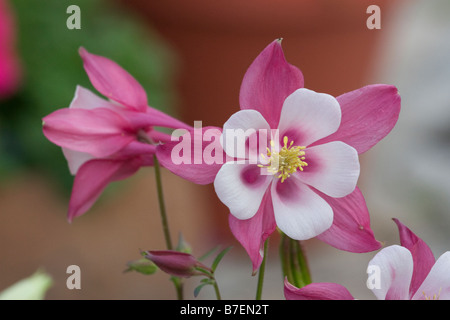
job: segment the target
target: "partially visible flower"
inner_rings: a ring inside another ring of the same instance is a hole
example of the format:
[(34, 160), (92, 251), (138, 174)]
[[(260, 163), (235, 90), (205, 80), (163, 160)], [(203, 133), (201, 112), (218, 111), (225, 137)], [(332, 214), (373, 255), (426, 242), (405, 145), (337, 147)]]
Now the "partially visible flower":
[(187, 253), (170, 250), (161, 250), (157, 251), (146, 251), (145, 258), (149, 259), (163, 271), (171, 275), (178, 277), (189, 277), (197, 275), (205, 275), (205, 272), (200, 271), (199, 268), (202, 270), (211, 271), (211, 269), (207, 267), (200, 262), (193, 256)]
[(0, 99), (9, 96), (15, 92), (18, 88), (21, 76), (20, 65), (15, 46), (15, 27), (13, 15), (6, 0), (0, 0)]
[(381, 277), (379, 282), (379, 286), (374, 286), (372, 290), (376, 297), (381, 300), (424, 300), (435, 299), (450, 300), (450, 251), (445, 252), (436, 261), (431, 250), (425, 242), (414, 234), (411, 230), (395, 219), (400, 232), (401, 246), (395, 245), (386, 248), (380, 251), (369, 263), (369, 267), (374, 267), (379, 268)]
[(84, 67), (94, 87), (110, 100), (104, 100), (85, 88), (78, 86), (69, 108), (60, 109), (43, 118), (43, 133), (49, 140), (62, 148), (71, 172), (75, 177), (72, 193), (69, 205), (68, 221), (87, 212), (106, 186), (111, 182), (124, 179), (135, 173), (140, 167), (153, 165), (153, 158), (158, 143), (170, 140), (170, 135), (158, 131), (153, 127), (180, 128), (190, 129), (191, 127), (147, 105), (147, 95), (139, 83), (127, 72), (114, 62), (106, 58), (92, 54), (81, 48), (80, 54), (84, 62)]
[(354, 300), (353, 296), (350, 293), (347, 288), (339, 284), (333, 283), (312, 283), (305, 286), (300, 289), (294, 286), (285, 279), (284, 284), (284, 295), (287, 300)]
[[(368, 286), (379, 300), (450, 300), (450, 251), (445, 252), (436, 261), (431, 250), (426, 243), (398, 220), (394, 219), (399, 229), (401, 246), (394, 245), (381, 249), (369, 263), (367, 271), (371, 273), (368, 282)], [(287, 300), (303, 300), (308, 299), (329, 300), (354, 299), (345, 287), (334, 283), (314, 283), (301, 288), (297, 288), (285, 280), (284, 293)]]

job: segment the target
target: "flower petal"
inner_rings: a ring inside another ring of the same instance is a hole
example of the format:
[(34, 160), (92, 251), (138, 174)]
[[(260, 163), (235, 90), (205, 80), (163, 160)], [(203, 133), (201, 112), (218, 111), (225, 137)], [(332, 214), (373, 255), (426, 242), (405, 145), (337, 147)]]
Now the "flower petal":
[[(222, 146), (229, 157), (244, 159), (253, 159), (256, 164), (258, 156), (261, 152), (265, 153), (268, 146), (268, 141), (270, 138), (271, 130), (269, 125), (262, 115), (262, 114), (254, 110), (242, 110), (235, 113), (225, 122), (221, 139)], [(264, 141), (260, 142), (260, 137), (265, 137)]]
[(98, 108), (89, 110), (74, 108), (76, 109), (63, 108), (55, 111), (49, 115), (43, 118), (43, 133), (49, 140), (59, 146), (73, 150), (88, 153), (96, 157), (103, 157), (108, 156), (119, 150), (136, 138), (128, 132), (129, 123), (113, 111), (103, 108)]
[(74, 97), (71, 102), (69, 108), (76, 109), (85, 109), (106, 108), (113, 108), (114, 104), (113, 103), (98, 96), (91, 91), (83, 87), (78, 85), (76, 89)]
[(274, 209), (275, 218), (278, 228), (291, 238), (298, 240), (304, 240), (312, 238), (327, 230), (332, 224), (333, 218), (333, 213), (332, 209), (324, 199), (296, 178), (288, 178), (283, 182), (279, 179), (273, 183), (271, 192)]
[(137, 157), (126, 161), (106, 159), (94, 159), (87, 162), (80, 167), (75, 177), (69, 204), (68, 219), (70, 223), (76, 217), (80, 216), (89, 210), (109, 183), (127, 178), (133, 174), (141, 167), (141, 159)]
[(342, 118), (340, 127), (335, 133), (317, 142), (319, 144), (335, 140), (344, 142), (355, 148), (360, 154), (371, 148), (387, 135), (393, 128), (397, 122), (400, 111), (401, 100), (396, 87), (388, 85), (379, 84), (375, 85), (370, 85), (344, 94), (336, 98), (342, 109)]
[(285, 59), (281, 45), (281, 38), (274, 41), (265, 48), (252, 63), (245, 74), (241, 86), (239, 99), (241, 109), (253, 109), (259, 111), (268, 122), (272, 129), (277, 128), (281, 110), (284, 100), (293, 92), (298, 88), (302, 88), (304, 83), (302, 74), (300, 70), (294, 66), (290, 65)]
[(341, 110), (338, 102), (333, 96), (322, 93), (317, 93), (311, 90), (303, 88), (297, 90), (286, 98), (284, 102), (278, 127), (281, 140), (285, 135), (298, 146), (308, 146), (312, 143), (333, 133), (339, 128), (341, 117)]
[(399, 230), (400, 236), (400, 244), (411, 252), (413, 258), (414, 266), (413, 273), (410, 290), (411, 295), (414, 294), (427, 276), (433, 266), (435, 262), (434, 256), (431, 250), (427, 244), (420, 238), (414, 234), (411, 230), (404, 225), (397, 219), (393, 219), (397, 225)]
[(80, 167), (86, 162), (95, 158), (95, 157), (90, 154), (82, 152), (76, 151), (66, 148), (62, 148), (62, 151), (68, 163), (69, 170), (72, 175), (76, 175), (77, 172)]
[(271, 175), (262, 175), (259, 167), (255, 165), (239, 164), (236, 162), (231, 161), (222, 165), (214, 181), (214, 185), (215, 191), (218, 197), (229, 209), (231, 214), (240, 219), (248, 219), (252, 217), (257, 213), (264, 195), (269, 185), (273, 179)]
[(321, 197), (323, 197), (332, 208), (334, 213), (333, 222), (331, 227), (317, 237), (319, 239), (338, 249), (358, 253), (374, 251), (381, 248), (381, 243), (375, 239), (373, 232), (370, 227), (370, 217), (364, 197), (357, 186), (352, 193), (342, 198), (333, 198), (321, 193), (316, 190)]
[(413, 300), (418, 299), (433, 299), (450, 300), (450, 251), (447, 251), (439, 257), (434, 265), (431, 269), (428, 275), (422, 284), (412, 298)]
[(261, 204), (256, 214), (252, 218), (245, 220), (238, 219), (232, 214), (229, 215), (229, 224), (231, 232), (244, 248), (252, 261), (253, 273), (254, 275), (256, 273), (262, 262), (263, 256), (263, 247), (266, 240), (276, 229), (276, 224), (274, 218), (272, 201), (269, 188), (268, 188), (261, 202)]
[(354, 300), (354, 297), (349, 293), (348, 289), (341, 285), (334, 283), (312, 283), (305, 286), (301, 288), (296, 287), (291, 284), (285, 278), (284, 287), (284, 295), (287, 300)]
[(83, 60), (85, 69), (93, 86), (101, 93), (107, 97), (137, 111), (145, 111), (147, 104), (147, 97), (146, 93), (140, 84), (126, 71), (116, 63), (113, 61), (104, 57), (89, 53), (86, 49), (80, 47), (79, 52)]
[(309, 164), (305, 167), (303, 172), (297, 172), (296, 177), (305, 183), (332, 197), (342, 197), (348, 195), (355, 189), (360, 171), (359, 159), (356, 150), (350, 146), (340, 141), (335, 141), (305, 149), (306, 157), (305, 161)]
[(221, 167), (227, 160), (226, 156), (220, 143), (221, 129), (216, 127), (205, 127), (201, 129), (182, 130), (178, 132), (183, 134), (177, 138), (175, 131), (172, 137), (173, 140), (157, 146), (157, 157), (162, 166), (166, 168), (173, 173), (185, 179), (198, 184), (209, 184), (213, 182), (217, 173)]
[[(375, 281), (370, 288), (379, 300), (409, 300), (409, 290), (413, 269), (413, 262), (411, 254), (408, 249), (397, 245), (393, 245), (383, 249), (375, 255), (375, 256), (369, 263), (368, 271), (372, 269)], [(378, 275), (380, 279), (375, 279)]]

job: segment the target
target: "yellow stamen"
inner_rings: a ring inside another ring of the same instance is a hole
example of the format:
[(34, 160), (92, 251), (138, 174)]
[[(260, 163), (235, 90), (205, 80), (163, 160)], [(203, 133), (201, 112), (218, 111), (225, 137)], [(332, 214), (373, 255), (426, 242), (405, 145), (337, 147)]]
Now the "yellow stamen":
[[(283, 147), (278, 151), (274, 150), (275, 145), (274, 141), (270, 141), (271, 149), (267, 148), (267, 155), (269, 163), (268, 165), (258, 165), (259, 167), (266, 168), (269, 173), (274, 175), (278, 174), (278, 178), (281, 178), (281, 182), (284, 182), (290, 175), (298, 170), (303, 171), (303, 167), (308, 165), (305, 161), (305, 151), (302, 151), (307, 147), (301, 146), (293, 146), (294, 142), (295, 141), (291, 141), (288, 146), (288, 138), (286, 135), (283, 139)], [(262, 154), (262, 158), (265, 159), (267, 158)]]
[(422, 294), (425, 296), (425, 300), (439, 300), (441, 291), (442, 288), (440, 288), (438, 293), (433, 295), (434, 296), (427, 296), (425, 292), (423, 290)]

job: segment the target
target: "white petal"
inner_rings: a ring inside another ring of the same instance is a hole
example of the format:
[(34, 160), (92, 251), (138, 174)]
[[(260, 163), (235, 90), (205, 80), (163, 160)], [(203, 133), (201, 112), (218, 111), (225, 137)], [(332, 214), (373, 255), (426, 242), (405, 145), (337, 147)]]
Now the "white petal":
[(281, 140), (285, 135), (294, 141), (294, 145), (308, 146), (312, 143), (333, 133), (338, 130), (341, 120), (341, 109), (339, 103), (333, 96), (322, 93), (317, 93), (311, 90), (303, 88), (297, 90), (287, 97), (283, 105), (278, 127)]
[(392, 245), (381, 250), (369, 263), (368, 271), (369, 276), (367, 285), (379, 300), (409, 300), (409, 291), (413, 270), (413, 261), (412, 256), (409, 250), (399, 245)]
[(298, 240), (304, 240), (312, 238), (327, 230), (332, 224), (333, 218), (333, 213), (332, 209), (327, 202), (307, 186), (297, 179), (289, 178), (283, 182), (279, 179), (273, 183), (271, 192), (274, 210), (275, 219), (278, 227), (287, 235), (292, 238)]
[(267, 189), (274, 176), (261, 174), (262, 169), (255, 165), (241, 164), (234, 162), (226, 162), (221, 168), (217, 174), (213, 184), (218, 197), (229, 209), (231, 214), (240, 219), (248, 219), (254, 216), (259, 208), (263, 197)]
[[(258, 111), (249, 109), (250, 110), (242, 110), (235, 113), (226, 121), (223, 127), (223, 132), (221, 138), (222, 145), (225, 151), (229, 156), (244, 159), (249, 159), (250, 155), (248, 151), (249, 144), (254, 153), (253, 155), (257, 155), (262, 152), (266, 153), (267, 139), (270, 139), (270, 126), (264, 118)], [(262, 148), (265, 150), (258, 150), (259, 140), (260, 133), (263, 138), (265, 134), (265, 137)]]
[(68, 163), (68, 166), (70, 171), (72, 175), (76, 175), (77, 172), (80, 167), (86, 162), (94, 158), (96, 158), (92, 155), (87, 153), (76, 151), (70, 149), (64, 148), (62, 148), (63, 153)]
[(422, 284), (414, 295), (412, 299), (431, 299), (450, 300), (450, 250), (439, 257)]
[(355, 189), (360, 173), (360, 166), (357, 151), (352, 147), (340, 141), (336, 141), (324, 144), (305, 149), (305, 162), (308, 163), (303, 172), (299, 172), (294, 176), (305, 183), (332, 197), (343, 197), (351, 193)]
[(69, 108), (93, 109), (96, 108), (105, 108), (114, 109), (114, 104), (98, 96), (89, 90), (83, 87), (78, 85), (76, 89), (74, 97), (71, 102)]

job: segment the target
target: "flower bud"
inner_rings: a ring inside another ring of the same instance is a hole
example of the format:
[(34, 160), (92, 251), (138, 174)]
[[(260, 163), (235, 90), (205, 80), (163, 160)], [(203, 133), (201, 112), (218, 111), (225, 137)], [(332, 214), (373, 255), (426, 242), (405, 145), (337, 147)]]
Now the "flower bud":
[(203, 269), (207, 272), (211, 270), (201, 263), (192, 255), (187, 253), (170, 250), (160, 250), (158, 251), (147, 251), (145, 257), (150, 260), (154, 263), (163, 271), (171, 275), (179, 277), (188, 277), (196, 275), (204, 275), (208, 273), (202, 272)]

